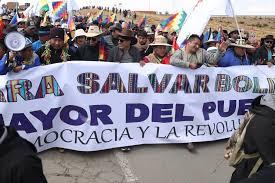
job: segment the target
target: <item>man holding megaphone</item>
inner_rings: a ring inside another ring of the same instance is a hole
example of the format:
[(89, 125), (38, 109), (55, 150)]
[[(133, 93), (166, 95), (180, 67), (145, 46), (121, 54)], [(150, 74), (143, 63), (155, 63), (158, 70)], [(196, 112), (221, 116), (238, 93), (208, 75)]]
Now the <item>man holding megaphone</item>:
[(11, 71), (15, 72), (19, 72), (22, 70), (26, 70), (30, 68), (35, 67), (40, 65), (40, 60), (37, 54), (34, 53), (32, 49), (32, 43), (29, 39), (24, 37), (24, 36), (17, 32), (11, 32), (6, 36), (5, 41), (6, 46), (9, 48), (10, 52), (4, 55), (0, 62), (0, 74), (3, 75)]

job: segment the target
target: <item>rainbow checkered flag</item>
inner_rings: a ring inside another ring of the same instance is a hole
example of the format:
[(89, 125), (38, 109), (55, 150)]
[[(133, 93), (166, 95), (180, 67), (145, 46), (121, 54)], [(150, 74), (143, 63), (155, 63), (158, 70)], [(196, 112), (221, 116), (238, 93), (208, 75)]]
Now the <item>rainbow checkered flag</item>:
[(59, 1), (55, 2), (52, 2), (53, 12), (54, 17), (59, 18), (64, 18), (66, 16), (67, 12), (67, 2)]
[(179, 32), (182, 27), (185, 20), (187, 16), (188, 15), (184, 12), (186, 11), (181, 11), (171, 16), (165, 20), (160, 24), (162, 28), (162, 30), (172, 30), (176, 32)]

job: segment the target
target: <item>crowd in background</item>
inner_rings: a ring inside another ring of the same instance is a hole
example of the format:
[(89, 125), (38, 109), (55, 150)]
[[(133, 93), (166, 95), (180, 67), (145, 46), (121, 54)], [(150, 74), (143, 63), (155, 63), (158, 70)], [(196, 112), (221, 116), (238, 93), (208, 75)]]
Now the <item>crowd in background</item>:
[[(207, 38), (203, 35), (190, 35), (186, 41), (184, 47), (180, 49), (175, 48), (175, 41), (177, 37), (177, 32), (170, 30), (162, 30), (160, 26), (152, 25), (137, 25), (121, 20), (105, 24), (100, 23), (96, 20), (90, 21), (89, 17), (81, 16), (74, 16), (74, 20), (76, 25), (76, 30), (68, 30), (67, 18), (57, 19), (53, 23), (49, 17), (40, 16), (33, 16), (29, 18), (25, 18), (23, 14), (19, 14), (19, 18), (15, 24), (10, 24), (15, 12), (7, 11), (8, 14), (1, 15), (0, 52), (0, 73), (5, 74), (11, 71), (17, 72), (41, 65), (46, 65), (74, 60), (93, 61), (103, 61), (125, 63), (140, 63), (142, 66), (147, 63), (165, 64), (169, 64), (180, 67), (195, 69), (203, 65), (221, 67), (226, 67), (238, 65), (267, 65), (272, 66), (274, 63), (274, 36), (268, 35), (259, 42), (255, 41), (250, 41), (248, 34), (240, 35), (239, 30), (233, 30), (229, 32), (226, 30), (222, 30), (221, 34), (217, 31), (208, 32)], [(25, 37), (27, 41), (24, 49), (17, 52), (13, 52), (8, 50), (4, 42), (5, 36), (14, 31), (22, 33)], [(115, 12), (122, 11), (115, 8), (104, 8), (107, 10)], [(223, 36), (219, 39), (216, 39), (218, 35)], [(132, 12), (127, 11), (127, 14)], [(102, 7), (97, 8), (102, 9)]]

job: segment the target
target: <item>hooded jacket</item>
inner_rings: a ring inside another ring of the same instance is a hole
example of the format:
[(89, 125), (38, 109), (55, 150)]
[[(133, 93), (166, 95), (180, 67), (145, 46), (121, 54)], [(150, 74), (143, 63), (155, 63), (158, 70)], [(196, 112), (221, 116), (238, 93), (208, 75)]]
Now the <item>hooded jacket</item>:
[(261, 96), (254, 100), (252, 107), (251, 112), (255, 114), (254, 118), (250, 122), (247, 128), (246, 134), (244, 138), (243, 146), (245, 154), (252, 154), (258, 152), (263, 161), (263, 163), (255, 174), (249, 178), (247, 178), (258, 159), (258, 158), (247, 159), (243, 160), (235, 167), (236, 169), (232, 175), (230, 183), (274, 183), (275, 179), (275, 165), (271, 166), (275, 161), (275, 111), (269, 107), (264, 105), (260, 105)]
[(36, 155), (36, 150), (33, 144), (22, 138), (18, 134), (14, 129), (7, 127), (7, 135), (3, 142), (0, 145), (0, 182), (3, 183), (47, 183), (46, 179), (43, 173), (42, 164), (40, 159)]

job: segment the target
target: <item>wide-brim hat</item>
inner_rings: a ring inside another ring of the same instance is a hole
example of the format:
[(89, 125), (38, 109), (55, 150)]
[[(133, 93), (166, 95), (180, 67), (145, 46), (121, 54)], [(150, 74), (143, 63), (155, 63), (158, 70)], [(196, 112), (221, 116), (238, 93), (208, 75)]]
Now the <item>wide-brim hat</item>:
[(273, 40), (274, 41), (275, 40), (273, 35), (266, 35), (266, 37), (262, 39), (265, 40)]
[(119, 32), (119, 37), (122, 37), (124, 39), (131, 40), (131, 45), (135, 45), (137, 43), (137, 39), (134, 35), (134, 33), (130, 30), (126, 29), (128, 30), (123, 30), (120, 34)]
[(235, 43), (231, 43), (230, 46), (244, 48), (249, 49), (253, 49), (254, 47), (248, 44), (247, 45), (244, 39), (237, 39)]
[(104, 32), (100, 31), (99, 27), (95, 25), (91, 25), (93, 26), (89, 26), (88, 32), (86, 33), (86, 37), (93, 38), (91, 37), (96, 37), (102, 35), (103, 33)]
[(73, 41), (78, 37), (80, 37), (85, 36), (86, 38), (86, 32), (82, 29), (77, 29), (75, 32), (75, 34), (72, 40)]
[(167, 37), (166, 39), (164, 36), (158, 35), (160, 36), (156, 36), (154, 42), (148, 45), (151, 46), (165, 46), (169, 47), (173, 46), (169, 44), (168, 43)]

